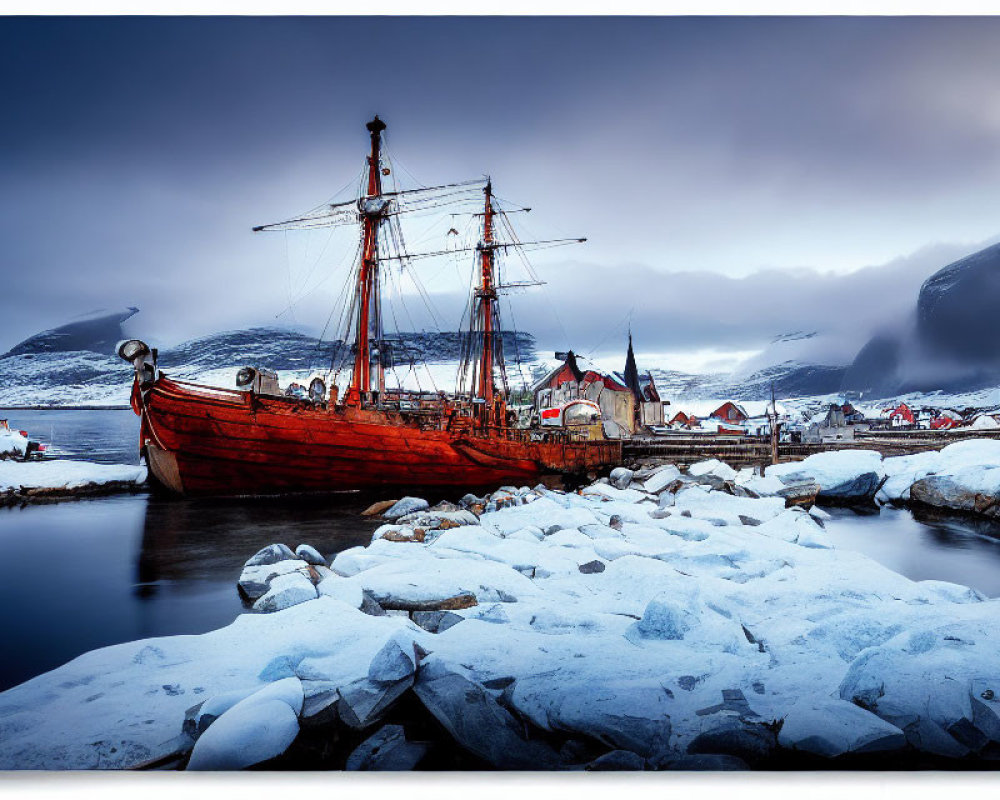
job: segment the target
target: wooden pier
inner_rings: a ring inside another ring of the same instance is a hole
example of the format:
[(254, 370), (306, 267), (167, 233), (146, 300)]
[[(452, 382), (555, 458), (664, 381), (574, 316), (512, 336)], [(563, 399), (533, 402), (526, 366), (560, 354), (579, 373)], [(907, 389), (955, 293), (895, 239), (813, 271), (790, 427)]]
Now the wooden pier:
[[(771, 464), (771, 446), (768, 437), (711, 435), (681, 436), (668, 435), (656, 437), (637, 437), (623, 442), (623, 460), (627, 463), (653, 459), (685, 466), (702, 460), (716, 458), (735, 468)], [(989, 438), (1000, 439), (1000, 430), (980, 430), (934, 431), (925, 430), (907, 431), (873, 431), (857, 432), (855, 438), (817, 443), (799, 443), (781, 442), (778, 447), (779, 460), (783, 462), (798, 461), (816, 453), (846, 449), (878, 450), (885, 457), (905, 455), (939, 449), (954, 442), (974, 438)]]

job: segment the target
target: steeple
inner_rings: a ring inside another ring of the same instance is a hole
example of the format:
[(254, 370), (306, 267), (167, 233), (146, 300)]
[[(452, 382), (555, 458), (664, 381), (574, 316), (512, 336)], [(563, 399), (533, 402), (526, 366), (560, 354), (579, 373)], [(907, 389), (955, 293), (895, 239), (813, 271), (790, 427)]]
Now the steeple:
[(637, 400), (641, 401), (642, 399), (638, 373), (632, 343), (631, 331), (629, 331), (629, 341), (624, 372), (624, 378), (627, 386), (632, 392)]

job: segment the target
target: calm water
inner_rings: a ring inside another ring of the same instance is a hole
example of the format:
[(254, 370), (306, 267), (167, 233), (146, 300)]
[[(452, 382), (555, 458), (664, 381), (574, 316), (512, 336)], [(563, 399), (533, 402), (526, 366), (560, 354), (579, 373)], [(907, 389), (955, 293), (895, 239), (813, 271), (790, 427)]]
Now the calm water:
[(989, 597), (1000, 597), (1000, 523), (917, 510), (913, 511), (884, 507), (876, 514), (858, 514), (847, 509), (828, 509), (835, 518), (826, 522), (826, 530), (837, 547), (859, 551), (895, 571), (915, 580), (941, 580), (973, 587)]
[[(371, 499), (355, 495), (218, 500), (161, 499), (142, 494), (0, 510), (0, 640), (5, 658), (0, 658), (0, 691), (97, 647), (153, 636), (203, 632), (226, 625), (245, 609), (235, 588), (243, 564), (257, 549), (273, 542), (310, 543), (326, 556), (369, 541), (376, 524), (358, 516)], [(137, 463), (138, 418), (130, 411), (0, 411), (0, 417), (45, 443), (55, 441), (54, 451), (62, 457), (124, 463)]]
[[(272, 542), (313, 544), (326, 556), (368, 541), (376, 524), (357, 516), (370, 499), (356, 496), (217, 500), (166, 500), (141, 494), (0, 510), (0, 633), (5, 658), (0, 658), (0, 690), (57, 666), (95, 647), (152, 636), (204, 632), (227, 624), (244, 610), (235, 585), (244, 561), (258, 549)], [(838, 547), (856, 549), (912, 579), (938, 579), (973, 586), (989, 596), (1000, 596), (1000, 525), (962, 519), (915, 517), (906, 510), (883, 509), (880, 515), (864, 516), (837, 509), (826, 528)], [(54, 443), (53, 451), (64, 457), (135, 464), (139, 420), (129, 411), (0, 411), (0, 415), (41, 441)]]
[(31, 439), (47, 445), (47, 454), (56, 457), (108, 463), (138, 464), (139, 418), (130, 410), (85, 411), (75, 410), (9, 410), (0, 408), (0, 419), (9, 418), (11, 428), (26, 431)]

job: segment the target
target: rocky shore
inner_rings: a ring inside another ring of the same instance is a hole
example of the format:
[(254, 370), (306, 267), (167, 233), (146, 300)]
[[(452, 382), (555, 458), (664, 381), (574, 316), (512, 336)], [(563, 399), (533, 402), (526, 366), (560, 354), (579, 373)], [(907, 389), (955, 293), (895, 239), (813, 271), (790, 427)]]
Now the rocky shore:
[(143, 491), (148, 473), (145, 467), (119, 464), (112, 465), (57, 459), (38, 461), (26, 461), (0, 460), (0, 507), (78, 499), (83, 497)]
[[(619, 470), (576, 493), (517, 486), (434, 505), (410, 497), (374, 510), (386, 518), (369, 545), (345, 550), (329, 560), (309, 546), (271, 545), (249, 558), (237, 583), (249, 611), (217, 632), (135, 641), (98, 650), (0, 694), (0, 769), (181, 767), (189, 769), (292, 768), (379, 769), (710, 769), (920, 766), (989, 767), (1000, 759), (1000, 604), (966, 587), (935, 581), (913, 582), (854, 552), (832, 549), (824, 530), (825, 511), (795, 505), (803, 491), (842, 500), (891, 493), (929, 467), (852, 451), (770, 468), (763, 477), (706, 461), (684, 472), (668, 465)], [(942, 464), (965, 463), (973, 448), (937, 454)]]

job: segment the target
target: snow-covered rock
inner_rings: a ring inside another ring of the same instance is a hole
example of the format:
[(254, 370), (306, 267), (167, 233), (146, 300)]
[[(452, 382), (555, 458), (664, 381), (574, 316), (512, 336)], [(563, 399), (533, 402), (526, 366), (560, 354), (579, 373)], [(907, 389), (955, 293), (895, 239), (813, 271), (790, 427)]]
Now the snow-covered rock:
[(425, 499), (407, 496), (398, 501), (383, 513), (383, 517), (392, 521), (411, 513), (424, 510), (428, 508), (429, 504)]
[[(212, 698), (231, 692), (246, 692), (246, 696), (271, 683), (301, 674), (301, 680), (327, 680), (340, 687), (367, 673), (371, 661), (390, 636), (411, 624), (397, 617), (371, 617), (330, 598), (324, 597), (272, 614), (242, 614), (228, 627), (198, 636), (164, 637), (106, 647), (84, 654), (55, 671), (40, 676), (0, 694), (0, 769), (118, 769), (149, 761), (170, 752), (187, 708), (203, 697)], [(328, 661), (314, 657), (320, 652), (333, 655)]]
[(450, 510), (431, 510), (414, 512), (395, 519), (396, 526), (404, 526), (416, 530), (428, 531), (442, 529), (444, 530), (465, 525), (479, 525), (479, 519), (470, 511), (463, 509)]
[(690, 476), (701, 477), (708, 475), (713, 475), (725, 481), (735, 480), (738, 473), (733, 468), (717, 459), (710, 459), (694, 463), (689, 466), (687, 472)]
[(242, 595), (250, 600), (256, 600), (266, 594), (270, 588), (273, 580), (280, 576), (298, 572), (305, 568), (305, 563), (297, 558), (292, 558), (270, 563), (257, 564), (244, 567), (238, 581), (238, 587)]
[(686, 632), (690, 630), (695, 621), (695, 613), (673, 600), (669, 595), (661, 595), (650, 601), (635, 628), (637, 634), (643, 638), (658, 639), (683, 639)]
[(911, 745), (944, 755), (962, 755), (1000, 746), (1000, 704), (996, 703), (996, 687), (1000, 686), (1000, 648), (995, 631), (996, 601), (951, 607), (965, 609), (965, 613), (927, 615), (938, 624), (925, 624), (900, 634), (881, 645), (862, 651), (851, 664), (839, 687), (840, 698), (871, 710), (881, 718), (902, 729)]
[(609, 477), (609, 481), (614, 487), (622, 490), (627, 489), (632, 480), (634, 473), (632, 470), (624, 467), (617, 467), (610, 472)]
[(877, 494), (877, 499), (883, 502), (908, 501), (910, 496), (910, 487), (917, 481), (935, 472), (939, 468), (940, 454), (937, 450), (904, 456), (885, 458), (883, 464), (886, 474), (886, 480)]
[(789, 484), (804, 481), (812, 481), (820, 486), (818, 502), (852, 502), (869, 500), (874, 497), (886, 474), (881, 454), (876, 451), (862, 450), (841, 450), (813, 454), (800, 462), (769, 465), (764, 472), (766, 477), (774, 476)]
[(779, 744), (786, 748), (805, 751), (826, 757), (834, 757), (850, 753), (861, 753), (900, 749), (906, 746), (906, 738), (900, 729), (854, 704), (835, 699), (813, 698), (803, 698), (794, 705), (785, 717), (778, 738)]
[(469, 679), (460, 667), (450, 665), (437, 658), (431, 658), (422, 668), (414, 689), (423, 704), (460, 745), (493, 766), (502, 769), (540, 769), (553, 768), (559, 764), (558, 754), (542, 742), (526, 740), (523, 735), (523, 725), (478, 683)]
[(291, 560), (295, 560), (299, 558), (286, 544), (275, 543), (262, 548), (243, 564), (246, 567), (251, 567), (267, 565), (272, 565), (282, 561)]
[(663, 491), (666, 487), (680, 476), (680, 471), (675, 465), (667, 465), (658, 468), (651, 474), (642, 481), (642, 489), (647, 492), (657, 494)]
[(584, 496), (589, 496), (609, 500), (618, 500), (630, 503), (635, 503), (645, 498), (646, 494), (636, 489), (628, 488), (618, 488), (609, 484), (605, 484), (598, 482), (582, 489), (580, 493)]
[(295, 555), (309, 564), (320, 566), (326, 566), (327, 560), (313, 547), (304, 543), (298, 545), (295, 551)]
[(277, 576), (270, 580), (268, 591), (254, 602), (253, 609), (260, 612), (270, 612), (279, 611), (294, 605), (317, 598), (317, 589), (309, 578), (297, 571)]
[(303, 702), (302, 684), (295, 676), (277, 681), (242, 700), (223, 713), (200, 737), (194, 747), (187, 768), (191, 770), (233, 770), (246, 768), (281, 755), (295, 739), (299, 731), (298, 715), (301, 711)]
[(879, 494), (880, 499), (890, 502), (912, 500), (928, 505), (990, 516), (1000, 516), (1000, 439), (971, 439), (950, 444), (939, 451), (931, 451), (908, 456), (884, 459), (885, 470), (888, 477)]

